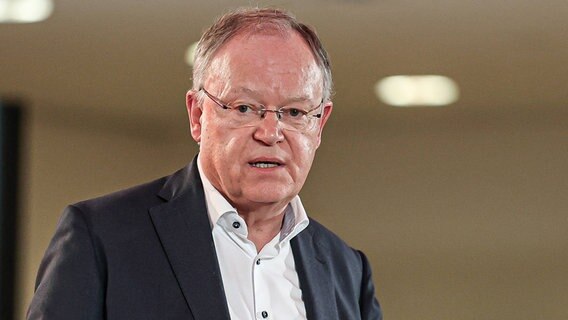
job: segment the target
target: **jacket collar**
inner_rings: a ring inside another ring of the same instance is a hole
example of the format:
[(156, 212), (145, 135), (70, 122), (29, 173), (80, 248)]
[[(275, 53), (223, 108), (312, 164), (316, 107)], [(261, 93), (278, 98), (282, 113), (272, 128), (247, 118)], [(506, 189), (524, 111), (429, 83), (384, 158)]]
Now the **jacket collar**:
[(337, 305), (334, 297), (333, 280), (331, 276), (330, 266), (326, 263), (325, 254), (331, 250), (322, 242), (318, 241), (318, 235), (312, 221), (305, 230), (296, 236), (291, 242), (296, 269), (300, 281), (300, 285), (308, 319), (322, 320), (337, 319)]
[(206, 208), (202, 185), (194, 159), (189, 165), (172, 175), (164, 185), (158, 196), (163, 199), (164, 203), (149, 210), (152, 221), (185, 299), (195, 320), (223, 320), (230, 319), (210, 226)]

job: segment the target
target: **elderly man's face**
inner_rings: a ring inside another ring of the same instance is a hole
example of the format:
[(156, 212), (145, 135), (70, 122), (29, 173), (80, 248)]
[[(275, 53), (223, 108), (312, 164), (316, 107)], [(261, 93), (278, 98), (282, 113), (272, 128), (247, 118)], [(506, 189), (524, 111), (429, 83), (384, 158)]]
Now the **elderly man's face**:
[[(276, 115), (270, 112), (253, 127), (233, 127), (227, 120), (227, 112), (205, 96), (201, 107), (196, 99), (196, 92), (190, 90), (187, 99), (193, 138), (200, 143), (200, 153), (202, 169), (215, 188), (223, 194), (237, 209), (252, 210), (264, 205), (285, 204), (298, 194), (306, 179), (321, 139), (322, 130), (332, 110), (332, 102), (326, 102), (321, 109), (322, 116), (310, 130), (296, 131), (283, 128)], [(322, 99), (322, 75), (307, 44), (295, 32), (286, 36), (270, 34), (239, 35), (228, 42), (216, 53), (204, 83), (204, 88), (225, 103), (232, 105), (245, 102), (257, 103), (273, 110), (300, 100), (306, 105), (318, 106)], [(260, 163), (277, 163), (277, 166), (266, 167)]]

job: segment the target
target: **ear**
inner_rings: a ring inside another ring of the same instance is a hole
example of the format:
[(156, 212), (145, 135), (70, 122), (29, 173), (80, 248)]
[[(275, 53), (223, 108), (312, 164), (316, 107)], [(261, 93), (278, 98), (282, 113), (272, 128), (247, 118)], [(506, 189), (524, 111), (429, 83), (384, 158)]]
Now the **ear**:
[(194, 90), (189, 90), (186, 95), (186, 107), (188, 114), (191, 135), (196, 142), (199, 143), (201, 139), (201, 132), (202, 128), (201, 123), (202, 110), (197, 98), (197, 92)]
[(323, 129), (329, 118), (331, 114), (333, 108), (333, 104), (330, 100), (324, 104), (323, 109), (321, 120), (318, 130), (317, 137), (317, 146), (318, 148), (321, 143), (321, 139), (323, 131)]

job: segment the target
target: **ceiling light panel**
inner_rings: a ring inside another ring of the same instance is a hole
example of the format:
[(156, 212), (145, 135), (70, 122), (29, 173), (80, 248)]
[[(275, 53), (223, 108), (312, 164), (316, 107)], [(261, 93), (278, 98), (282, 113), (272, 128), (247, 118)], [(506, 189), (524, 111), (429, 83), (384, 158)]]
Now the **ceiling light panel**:
[(400, 107), (425, 106), (443, 106), (451, 104), (457, 101), (459, 97), (459, 89), (455, 81), (447, 77), (439, 75), (397, 75), (384, 78), (375, 84), (375, 92), (378, 98), (383, 102), (389, 105)]
[(0, 22), (5, 23), (30, 23), (42, 21), (48, 18), (51, 14), (53, 10), (53, 2), (50, 0), (0, 0)]

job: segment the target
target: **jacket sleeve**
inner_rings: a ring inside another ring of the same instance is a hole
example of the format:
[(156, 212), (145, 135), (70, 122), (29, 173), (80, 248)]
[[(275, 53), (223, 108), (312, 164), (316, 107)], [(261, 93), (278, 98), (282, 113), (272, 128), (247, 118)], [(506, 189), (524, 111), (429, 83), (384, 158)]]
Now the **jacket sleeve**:
[(370, 265), (364, 253), (358, 250), (362, 263), (363, 272), (359, 302), (361, 315), (361, 319), (366, 320), (382, 320), (382, 311), (380, 307), (379, 303), (375, 295), (375, 290), (372, 278)]
[(88, 221), (81, 210), (73, 206), (69, 206), (64, 211), (54, 236), (49, 245), (40, 266), (36, 282), (36, 290), (27, 313), (27, 319), (59, 320), (66, 319), (87, 319), (92, 320), (104, 318), (104, 289), (105, 277), (103, 269), (102, 257), (98, 254)]

